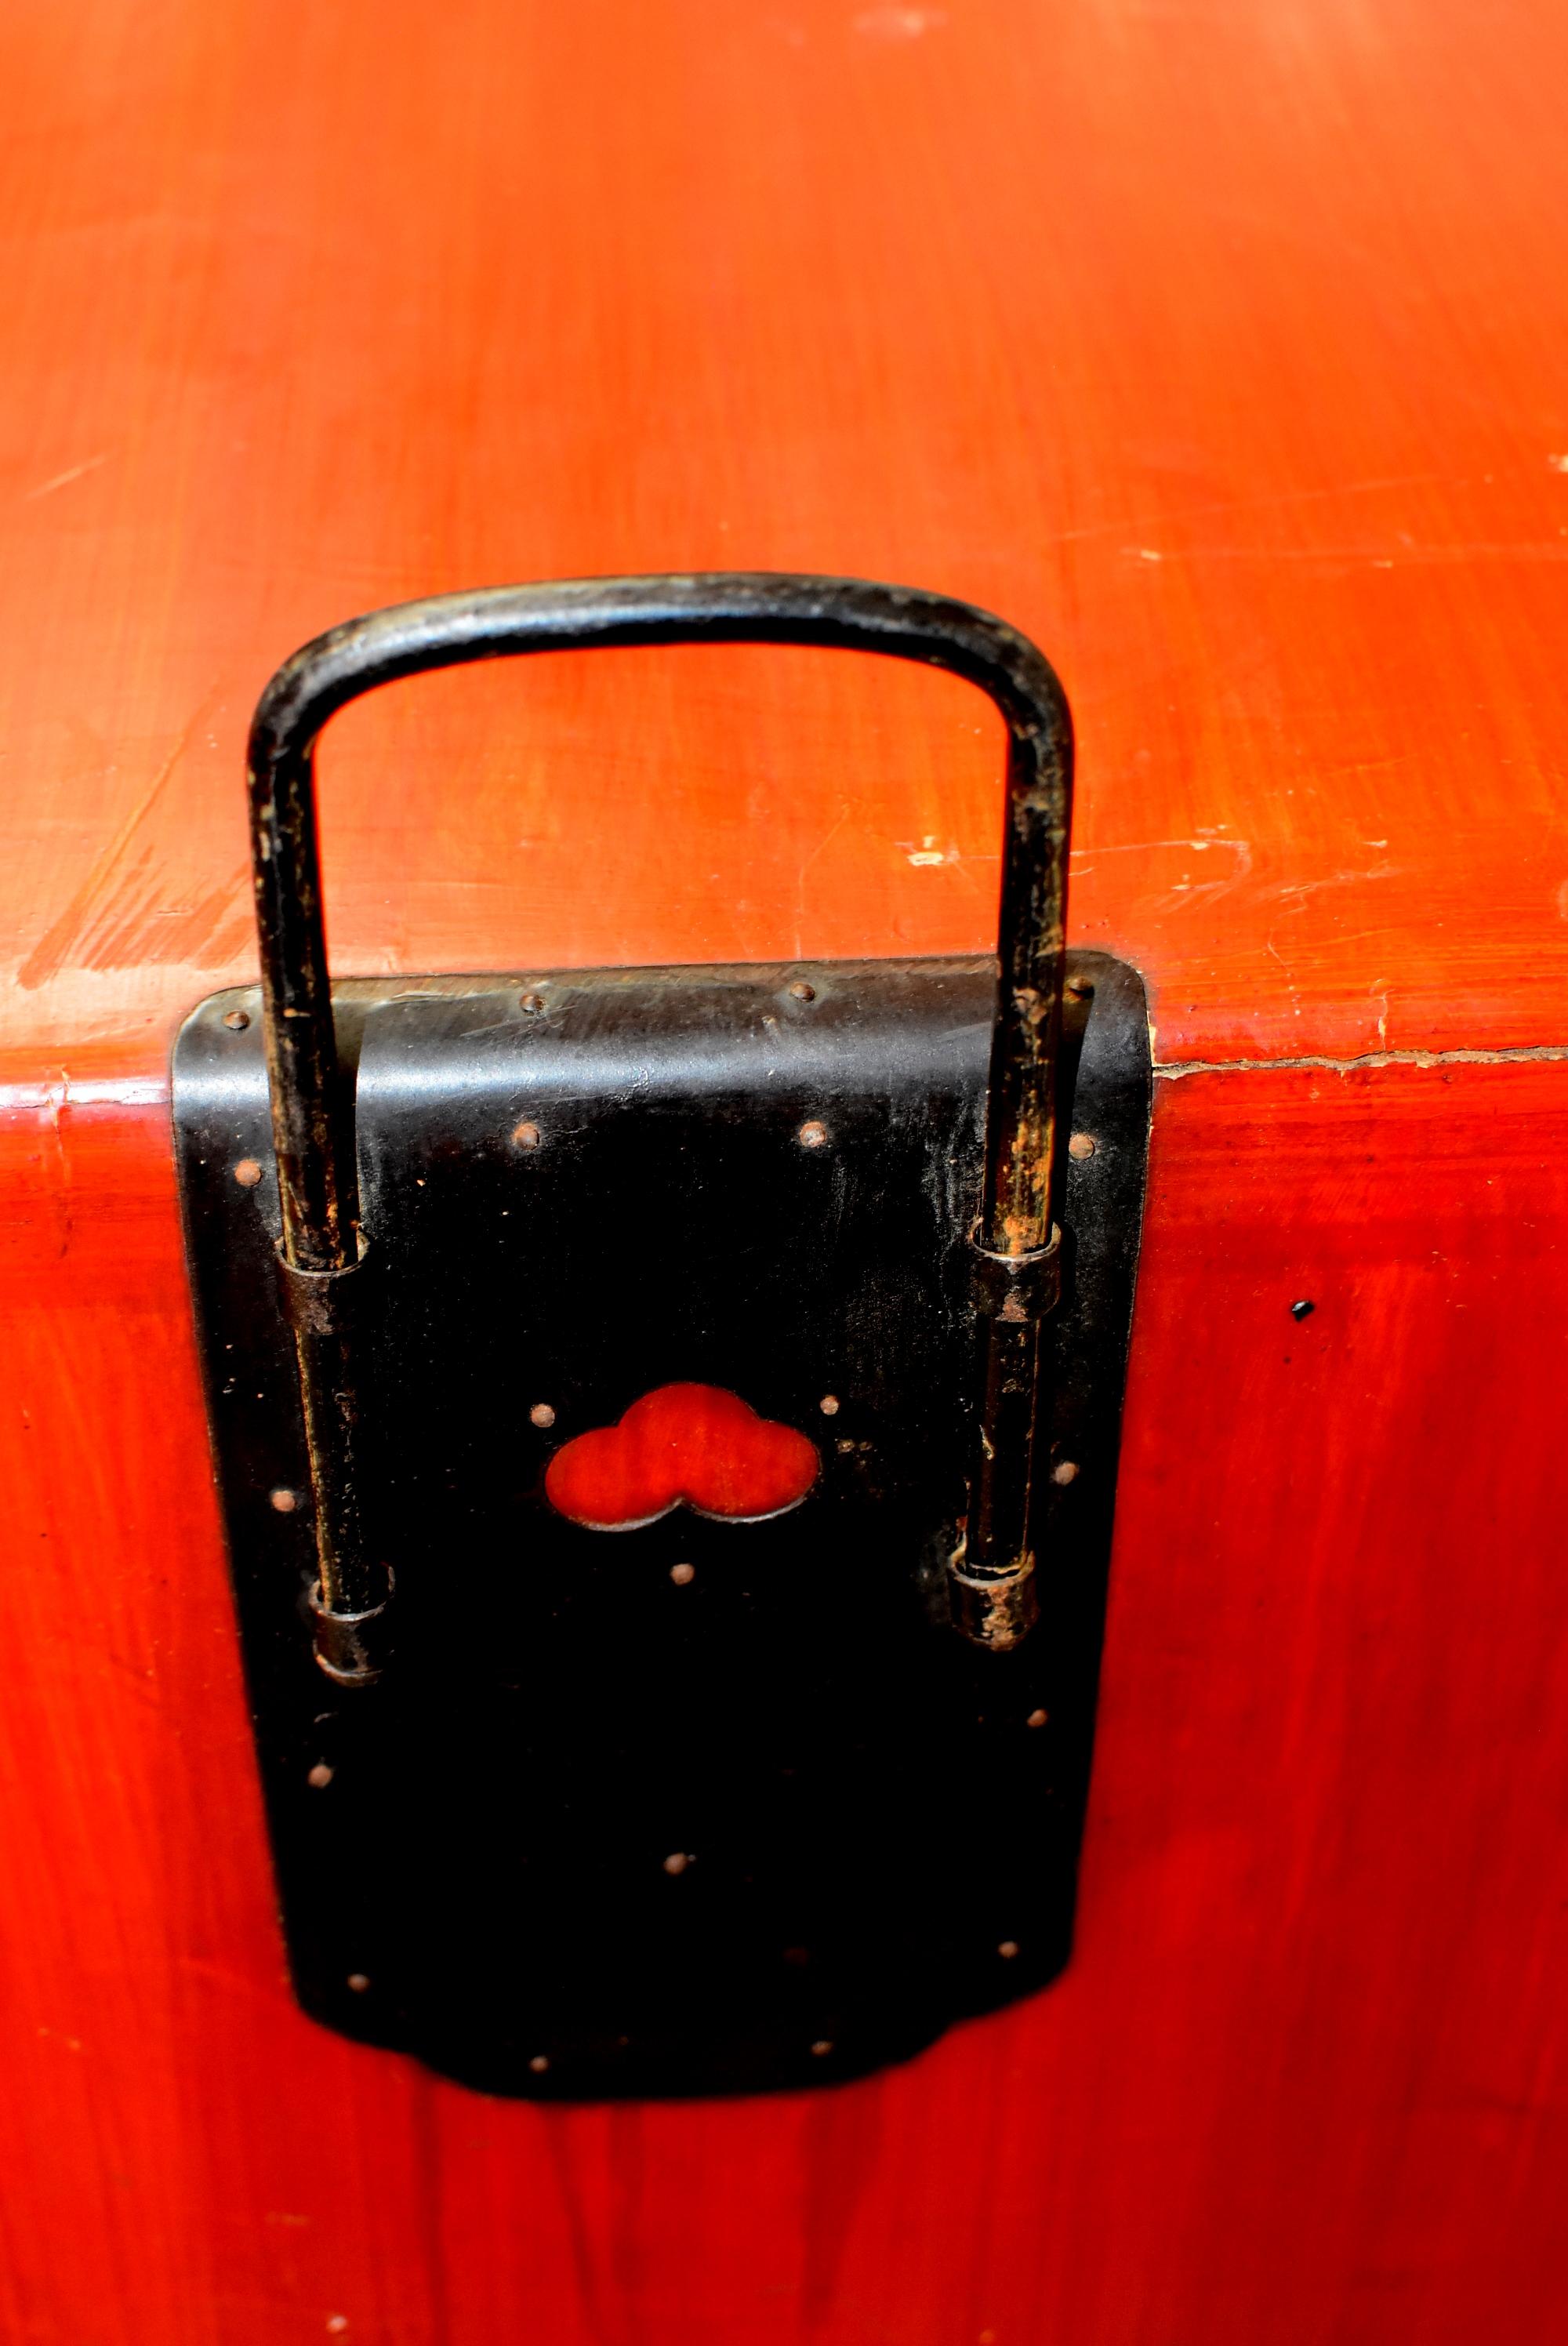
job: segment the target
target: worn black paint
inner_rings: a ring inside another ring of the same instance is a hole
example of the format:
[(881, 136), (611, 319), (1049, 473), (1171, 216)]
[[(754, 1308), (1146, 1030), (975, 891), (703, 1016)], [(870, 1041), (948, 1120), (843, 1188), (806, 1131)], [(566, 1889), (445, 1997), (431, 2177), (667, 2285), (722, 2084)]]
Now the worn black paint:
[[(1099, 955), (1073, 958), (1093, 1000), (1068, 1000), (1062, 1111), (1097, 1148), (1064, 1168), (1064, 1292), (1047, 1335), (1048, 1455), (1080, 1471), (1043, 1484), (1041, 1624), (1014, 1653), (978, 1651), (945, 1622), (945, 1561), (963, 1500), (974, 1328), (970, 1247), (995, 970), (989, 961), (573, 974), (537, 983), (545, 1008), (524, 1010), (517, 977), (340, 987), (339, 1028), (357, 1076), (368, 1532), (397, 1569), (399, 1635), (382, 1681), (340, 1695), (314, 1665), (306, 1612), (315, 1560), (309, 1509), (277, 1513), (273, 1487), (309, 1491), (292, 1349), (278, 1291), (276, 1182), (241, 1191), (229, 1170), (246, 1154), (272, 1168), (260, 1035), (224, 1025), (232, 994), (195, 1013), (176, 1054), (176, 1121), (218, 1458), (290, 1958), (300, 1999), (323, 2022), (495, 2091), (563, 2097), (733, 2091), (840, 2078), (913, 2051), (952, 2021), (1042, 1985), (1066, 1960), (1088, 1766), (1148, 1114), (1148, 1033), (1136, 976)], [(551, 1450), (657, 1383), (686, 1377), (728, 1386), (820, 1443), (825, 1473), (805, 1505), (767, 1525), (715, 1525), (681, 1511), (642, 1531), (593, 1534), (555, 1517), (540, 1494)], [(809, 1150), (795, 1137), (814, 1117), (830, 1138)], [(512, 1145), (520, 1119), (539, 1126), (537, 1149)]]

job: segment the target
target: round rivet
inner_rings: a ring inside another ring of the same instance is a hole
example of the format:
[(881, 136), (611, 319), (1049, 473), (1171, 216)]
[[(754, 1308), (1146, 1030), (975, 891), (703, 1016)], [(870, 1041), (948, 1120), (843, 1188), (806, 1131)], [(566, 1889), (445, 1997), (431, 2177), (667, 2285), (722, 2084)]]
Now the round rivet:
[(318, 1762), (308, 1770), (307, 1782), (312, 1789), (324, 1789), (333, 1780), (334, 1770), (328, 1763)]
[(239, 1161), (234, 1168), (234, 1178), (240, 1187), (249, 1188), (256, 1187), (262, 1180), (262, 1167), (256, 1159), (247, 1158)]
[(1077, 1478), (1080, 1469), (1075, 1462), (1069, 1460), (1061, 1460), (1052, 1470), (1052, 1481), (1057, 1484), (1064, 1486), (1070, 1484)]
[(532, 991), (524, 994), (520, 998), (520, 1007), (525, 1012), (532, 1014), (543, 1012), (547, 1006), (546, 997), (543, 994)]
[(822, 1147), (828, 1139), (827, 1127), (821, 1122), (814, 1119), (804, 1122), (799, 1128), (797, 1137), (801, 1146), (813, 1149)]
[(532, 2073), (541, 2076), (549, 2070), (550, 2065), (547, 2055), (538, 2055), (531, 2058), (528, 2065)]
[(1313, 1301), (1308, 1299), (1302, 1299), (1291, 1303), (1289, 1307), (1291, 1315), (1298, 1322), (1302, 1321), (1313, 1312), (1316, 1307)]
[(815, 999), (816, 990), (810, 984), (803, 980), (797, 980), (789, 984), (789, 991), (791, 997), (806, 1004)]
[(224, 1015), (222, 1022), (226, 1028), (237, 1032), (242, 1031), (248, 1028), (250, 1022), (249, 1015), (242, 1009), (234, 1009)]
[(695, 1567), (688, 1562), (678, 1562), (670, 1568), (669, 1578), (677, 1586), (688, 1586), (695, 1578)]
[(531, 1151), (539, 1148), (541, 1137), (538, 1126), (531, 1121), (521, 1121), (514, 1127), (511, 1137), (514, 1146), (522, 1151)]
[(371, 1984), (369, 1976), (358, 1971), (348, 1974), (346, 1984), (355, 1994), (362, 1994), (368, 1990)]
[(529, 1413), (531, 1423), (537, 1428), (547, 1429), (555, 1423), (555, 1412), (552, 1405), (541, 1401), (531, 1407)]
[(668, 1875), (678, 1876), (686, 1871), (690, 1862), (688, 1855), (685, 1852), (676, 1851), (666, 1857), (663, 1862), (663, 1869)]
[(274, 1511), (286, 1515), (297, 1511), (299, 1504), (299, 1495), (293, 1489), (280, 1485), (270, 1492), (270, 1503)]
[(1095, 1155), (1096, 1144), (1093, 1137), (1086, 1133), (1077, 1132), (1071, 1136), (1068, 1145), (1068, 1155), (1075, 1161), (1084, 1161)]
[(1004, 1959), (1011, 1960), (1016, 1957), (1020, 1951), (1018, 1943), (1010, 1939), (998, 1943), (997, 1954)]
[(819, 1404), (820, 1413), (829, 1417), (838, 1414), (840, 1405), (838, 1397), (830, 1392), (822, 1398)]
[(1095, 992), (1094, 983), (1085, 977), (1074, 976), (1066, 980), (1064, 991), (1070, 998), (1080, 1001), (1092, 997)]
[(831, 2054), (834, 2048), (832, 2040), (820, 2039), (813, 2042), (809, 2049), (813, 2056), (822, 2057)]

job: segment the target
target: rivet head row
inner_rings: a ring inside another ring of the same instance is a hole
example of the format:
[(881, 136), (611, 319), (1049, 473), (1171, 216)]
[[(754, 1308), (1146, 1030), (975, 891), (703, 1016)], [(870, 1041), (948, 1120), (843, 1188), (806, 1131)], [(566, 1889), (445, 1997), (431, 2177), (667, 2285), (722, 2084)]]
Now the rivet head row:
[[(827, 1125), (820, 1119), (813, 1118), (803, 1121), (797, 1129), (796, 1138), (799, 1145), (809, 1150), (820, 1149), (829, 1143), (830, 1137)], [(521, 1152), (531, 1152), (539, 1148), (543, 1137), (538, 1124), (525, 1119), (515, 1125), (510, 1134), (511, 1144)], [(251, 1160), (246, 1160), (246, 1164), (254, 1168), (249, 1175), (244, 1168), (237, 1168), (236, 1177), (247, 1185), (260, 1178), (260, 1168)]]

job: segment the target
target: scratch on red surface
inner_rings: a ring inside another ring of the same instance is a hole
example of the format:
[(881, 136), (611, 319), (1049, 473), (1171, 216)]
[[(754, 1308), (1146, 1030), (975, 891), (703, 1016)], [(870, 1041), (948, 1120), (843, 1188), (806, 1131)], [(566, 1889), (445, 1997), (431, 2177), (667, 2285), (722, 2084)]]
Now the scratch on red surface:
[(216, 688), (198, 702), (151, 782), (92, 866), (84, 882), (19, 966), (15, 982), (26, 991), (39, 990), (67, 967), (104, 970), (178, 963), (219, 963), (245, 944), (250, 915), (246, 866), (239, 865), (190, 903), (166, 901), (167, 870), (154, 845), (145, 845), (132, 857), (132, 842), (149, 821), (192, 739), (209, 716)]
[(182, 963), (216, 966), (229, 959), (249, 938), (250, 914), (246, 867), (241, 864), (188, 904), (164, 901), (162, 867), (150, 851), (143, 851), (125, 871), (115, 872), (109, 857), (42, 938), (17, 972), (17, 984), (30, 991), (45, 985), (66, 967), (110, 970)]

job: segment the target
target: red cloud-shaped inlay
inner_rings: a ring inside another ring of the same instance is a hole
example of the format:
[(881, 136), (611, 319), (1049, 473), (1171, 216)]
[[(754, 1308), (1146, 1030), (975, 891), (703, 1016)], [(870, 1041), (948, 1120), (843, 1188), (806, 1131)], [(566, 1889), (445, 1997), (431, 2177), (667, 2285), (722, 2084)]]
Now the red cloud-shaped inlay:
[(582, 1525), (604, 1529), (633, 1528), (655, 1520), (683, 1502), (707, 1515), (728, 1521), (756, 1520), (788, 1510), (805, 1497), (816, 1478), (820, 1462), (814, 1443), (793, 1428), (762, 1418), (738, 1396), (723, 1389), (698, 1383), (673, 1383), (657, 1388), (633, 1403), (616, 1425), (591, 1430), (566, 1443), (551, 1460), (545, 1476), (546, 1496), (559, 1514)]

